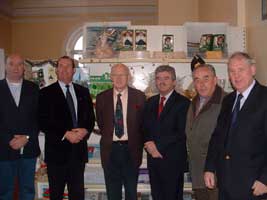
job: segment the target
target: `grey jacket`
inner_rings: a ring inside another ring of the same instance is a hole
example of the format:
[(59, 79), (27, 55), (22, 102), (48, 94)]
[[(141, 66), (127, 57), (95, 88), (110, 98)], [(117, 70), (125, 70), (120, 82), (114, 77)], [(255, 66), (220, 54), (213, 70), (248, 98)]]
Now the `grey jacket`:
[(195, 116), (196, 110), (196, 106), (199, 100), (198, 94), (192, 101), (189, 108), (187, 115), (186, 129), (187, 141), (188, 154), (189, 164), (189, 168), (192, 179), (192, 185), (193, 189), (205, 188), (204, 180), (203, 178), (204, 166), (207, 154), (209, 142), (213, 131), (216, 125), (217, 119), (219, 113), (221, 108), (221, 104), (222, 100), (226, 93), (218, 85), (209, 101), (204, 105), (197, 116)]

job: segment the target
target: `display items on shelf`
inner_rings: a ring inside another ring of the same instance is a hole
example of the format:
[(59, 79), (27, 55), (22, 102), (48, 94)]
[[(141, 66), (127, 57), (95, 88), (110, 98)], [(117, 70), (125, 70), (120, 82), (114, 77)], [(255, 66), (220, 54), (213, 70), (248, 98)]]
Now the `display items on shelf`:
[(174, 36), (172, 35), (163, 35), (162, 38), (162, 52), (173, 52), (174, 50)]
[(134, 46), (134, 31), (132, 30), (123, 30), (121, 33), (121, 43), (122, 49), (121, 47), (120, 51), (132, 51)]
[(135, 32), (135, 51), (146, 51), (147, 47), (147, 30), (143, 29), (136, 29)]

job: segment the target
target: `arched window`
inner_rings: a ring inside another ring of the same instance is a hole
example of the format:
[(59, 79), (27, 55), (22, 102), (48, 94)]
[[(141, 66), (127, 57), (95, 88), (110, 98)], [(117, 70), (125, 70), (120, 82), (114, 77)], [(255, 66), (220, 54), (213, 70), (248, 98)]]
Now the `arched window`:
[(68, 38), (65, 47), (65, 51), (67, 55), (77, 60), (83, 59), (83, 27), (78, 27), (75, 31), (71, 33), (71, 34)]

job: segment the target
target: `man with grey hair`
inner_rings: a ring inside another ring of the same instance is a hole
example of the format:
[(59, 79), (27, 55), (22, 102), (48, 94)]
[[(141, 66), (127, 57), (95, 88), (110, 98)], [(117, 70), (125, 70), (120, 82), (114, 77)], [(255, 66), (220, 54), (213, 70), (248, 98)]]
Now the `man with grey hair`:
[(217, 177), (217, 183), (219, 190), (219, 200), (261, 200), (267, 192), (267, 111), (267, 88), (256, 81), (254, 77), (256, 73), (256, 67), (249, 55), (242, 52), (236, 52), (229, 58), (228, 67), (228, 75), (235, 90), (224, 98), (216, 127), (212, 135), (209, 145), (205, 168), (204, 178), (206, 186), (210, 189), (216, 187), (215, 176), (215, 172)]
[(183, 200), (183, 194), (184, 172), (186, 168), (187, 153), (186, 150), (186, 138), (185, 131), (186, 115), (190, 101), (175, 91), (176, 79), (175, 70), (173, 67), (166, 65), (161, 65), (155, 71), (155, 78), (156, 86), (159, 91), (159, 94), (152, 97), (147, 100), (144, 111), (144, 117), (143, 126), (145, 137), (145, 148), (147, 152), (147, 160), (151, 189), (153, 200)]
[(209, 64), (201, 64), (194, 68), (192, 74), (194, 87), (197, 93), (197, 94), (193, 99), (190, 105), (187, 115), (186, 129), (189, 166), (190, 172), (192, 179), (192, 186), (194, 194), (196, 200), (214, 200), (218, 199), (216, 189), (212, 190), (207, 189), (204, 182), (203, 175), (204, 167), (208, 149), (208, 144), (212, 133), (216, 125), (217, 118), (221, 107), (221, 103), (225, 93), (222, 88), (217, 85), (217, 78), (215, 70), (213, 66)]
[(143, 145), (143, 134), (141, 130), (141, 124), (142, 120), (143, 108), (145, 101), (145, 96), (143, 92), (128, 86), (130, 75), (129, 68), (123, 64), (116, 64), (111, 69), (111, 79), (114, 87), (105, 91), (97, 95), (96, 102), (96, 111), (97, 121), (101, 137), (100, 141), (101, 157), (101, 161), (104, 173), (106, 187), (108, 200), (122, 200), (122, 186), (124, 186), (126, 200), (137, 200), (137, 185), (139, 170), (142, 161)]

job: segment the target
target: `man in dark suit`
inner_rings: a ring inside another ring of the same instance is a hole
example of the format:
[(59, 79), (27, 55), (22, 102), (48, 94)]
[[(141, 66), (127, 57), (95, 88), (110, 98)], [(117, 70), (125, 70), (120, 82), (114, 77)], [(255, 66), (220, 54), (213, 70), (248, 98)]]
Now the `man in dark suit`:
[(127, 66), (123, 64), (115, 64), (111, 70), (111, 79), (113, 83), (113, 88), (105, 91), (99, 94), (96, 99), (96, 111), (97, 121), (100, 131), (101, 138), (100, 142), (101, 154), (101, 160), (104, 172), (108, 200), (122, 200), (122, 185), (124, 185), (125, 193), (125, 200), (137, 200), (137, 186), (139, 167), (142, 161), (143, 143), (143, 135), (141, 131), (141, 126), (143, 106), (145, 101), (145, 95), (140, 91), (127, 86), (130, 76), (129, 70)]
[(38, 86), (31, 82), (23, 79), (24, 71), (24, 60), (19, 54), (12, 54), (7, 59), (5, 71), (6, 71), (6, 78), (0, 81), (0, 91), (1, 95), (0, 112), (0, 200), (9, 200), (13, 199), (14, 186), (15, 176), (18, 180), (19, 190), (19, 200), (33, 200), (35, 195), (34, 182), (36, 159), (40, 152), (38, 140), (38, 134), (39, 132), (37, 120), (38, 102), (38, 93), (39, 91)]
[(145, 148), (148, 153), (147, 159), (151, 189), (153, 200), (183, 200), (183, 188), (184, 172), (186, 168), (187, 155), (185, 129), (186, 116), (189, 105), (189, 100), (179, 94), (174, 90), (176, 83), (176, 77), (175, 70), (173, 67), (166, 65), (162, 65), (157, 68), (155, 72), (155, 79), (157, 88), (160, 94), (152, 97), (146, 102), (144, 112), (144, 120)]
[(58, 61), (56, 71), (58, 81), (40, 91), (40, 107), (39, 116), (41, 129), (45, 134), (45, 161), (47, 165), (47, 169), (49, 185), (50, 197), (51, 200), (62, 200), (64, 190), (66, 183), (70, 200), (84, 200), (84, 174), (85, 164), (88, 160), (87, 141), (94, 126), (95, 116), (94, 118), (93, 106), (88, 89), (73, 83), (72, 79), (75, 72), (75, 67), (74, 60), (67, 56), (62, 56)]
[(218, 118), (216, 127), (212, 135), (209, 146), (204, 175), (205, 184), (209, 188), (215, 187), (215, 172), (218, 178), (219, 200), (254, 200), (262, 199), (264, 193), (267, 193), (267, 113), (267, 88), (259, 84), (254, 78), (256, 72), (256, 68), (252, 60), (248, 54), (241, 52), (236, 52), (230, 58), (228, 64), (228, 71), (231, 82), (235, 90), (224, 98), (221, 110)]

